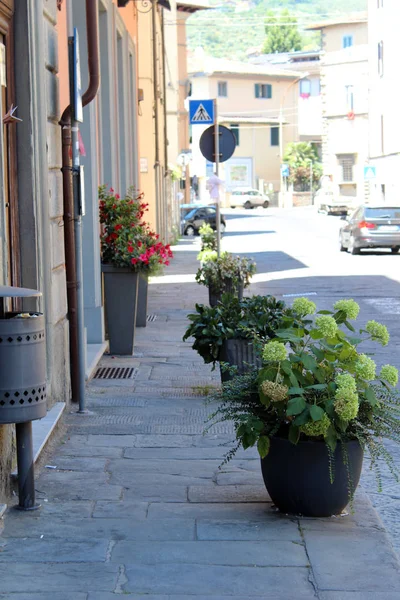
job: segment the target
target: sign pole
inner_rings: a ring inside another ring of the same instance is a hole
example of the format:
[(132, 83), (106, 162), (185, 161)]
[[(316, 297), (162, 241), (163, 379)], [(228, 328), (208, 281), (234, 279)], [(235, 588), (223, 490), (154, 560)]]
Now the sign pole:
[[(219, 129), (217, 104), (217, 100), (215, 98), (214, 103), (214, 117), (215, 123), (214, 127), (215, 157), (215, 168), (216, 176), (219, 177), (220, 152), (219, 135)], [(220, 197), (218, 194), (218, 198), (216, 204), (216, 222), (217, 244), (217, 254), (220, 258), (221, 250), (221, 243), (220, 220)]]
[(83, 271), (82, 228), (82, 219), (83, 211), (81, 187), (81, 173), (79, 149), (79, 123), (83, 121), (80, 86), (79, 44), (77, 31), (75, 28), (73, 37), (69, 38), (70, 57), (70, 85), (71, 119), (72, 157), (72, 166), (74, 213), (75, 253), (76, 268), (78, 345), (79, 383), (78, 389), (79, 413), (86, 413), (85, 384), (86, 358), (86, 351), (84, 321)]

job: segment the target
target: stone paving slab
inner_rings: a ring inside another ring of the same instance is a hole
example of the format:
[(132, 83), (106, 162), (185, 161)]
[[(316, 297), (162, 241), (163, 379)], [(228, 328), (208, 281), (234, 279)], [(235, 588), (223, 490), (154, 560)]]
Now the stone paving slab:
[(69, 600), (76, 599), (72, 594), (90, 589), (94, 591), (114, 591), (119, 577), (119, 565), (103, 564), (96, 564), (70, 563), (66, 564), (52, 563), (41, 564), (39, 569), (37, 563), (24, 562), (13, 564), (12, 570), (9, 565), (1, 570), (1, 587), (3, 594), (10, 591), (24, 593), (28, 590), (32, 592), (68, 592)]
[(293, 521), (269, 518), (265, 518), (264, 521), (236, 520), (213, 519), (215, 520), (198, 519), (196, 523), (197, 539), (205, 541), (227, 540), (232, 541), (257, 541), (288, 540), (301, 543), (302, 539), (299, 528), (297, 523)]
[(244, 541), (238, 542), (233, 545), (229, 542), (220, 541), (172, 542), (147, 542), (134, 543), (125, 541), (116, 543), (111, 554), (111, 562), (127, 564), (135, 557), (135, 564), (151, 565), (180, 564), (184, 570), (185, 565), (201, 565), (259, 567), (273, 566), (296, 567), (308, 567), (308, 562), (305, 547), (301, 544), (290, 541), (271, 541), (267, 546), (264, 542)]
[(170, 521), (160, 520), (133, 520), (127, 515), (122, 519), (114, 518), (74, 520), (61, 519), (53, 520), (39, 518), (30, 520), (29, 525), (23, 520), (6, 521), (2, 534), (3, 538), (34, 538), (38, 539), (49, 538), (64, 540), (84, 541), (89, 538), (100, 540), (129, 540), (144, 541), (148, 540), (163, 541), (173, 540), (192, 541), (195, 537), (195, 519), (182, 519)]
[(181, 565), (159, 565), (153, 566), (145, 565), (135, 566), (127, 565), (125, 573), (128, 581), (124, 586), (124, 591), (133, 592), (157, 593), (174, 595), (179, 594), (189, 594), (196, 590), (197, 594), (203, 594), (246, 595), (250, 598), (264, 594), (266, 585), (271, 596), (291, 592), (296, 589), (297, 598), (310, 598), (313, 594), (313, 588), (308, 578), (308, 570), (304, 568), (285, 568), (285, 577), (282, 576), (282, 569), (271, 567), (256, 568), (252, 567), (187, 565), (183, 570)]
[(304, 537), (314, 576), (319, 589), (324, 590), (381, 591), (383, 580), (385, 591), (398, 591), (400, 586), (400, 564), (398, 558), (390, 547), (390, 543), (385, 533), (358, 530), (349, 532), (337, 531), (304, 531)]
[(213, 486), (210, 490), (209, 486), (193, 486), (189, 487), (188, 494), (189, 501), (195, 503), (209, 503), (216, 502), (221, 503), (242, 501), (243, 502), (267, 502), (269, 499), (268, 493), (263, 485), (257, 486), (252, 485), (240, 486), (235, 485), (223, 486)]
[(55, 562), (60, 563), (68, 563), (72, 562), (77, 563), (91, 563), (98, 562), (103, 563), (106, 561), (109, 544), (108, 540), (103, 540), (87, 539), (79, 541), (71, 541), (63, 539), (47, 539), (46, 535), (43, 539), (25, 539), (23, 545), (18, 538), (9, 539), (4, 542), (0, 542), (0, 562), (12, 562), (12, 563), (24, 561), (28, 556), (30, 562), (45, 563)]

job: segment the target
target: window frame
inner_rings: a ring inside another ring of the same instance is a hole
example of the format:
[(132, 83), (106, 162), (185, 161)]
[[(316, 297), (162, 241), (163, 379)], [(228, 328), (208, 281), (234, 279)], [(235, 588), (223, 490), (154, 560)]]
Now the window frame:
[(383, 77), (384, 73), (384, 42), (382, 39), (378, 44), (378, 73), (380, 77)]
[(236, 141), (236, 146), (239, 146), (240, 144), (240, 124), (238, 123), (236, 124), (230, 124), (230, 128), (235, 137)]
[(280, 143), (280, 127), (278, 126), (271, 126), (270, 129), (270, 146), (273, 147), (279, 147)]
[[(352, 34), (347, 34), (342, 36), (342, 48), (345, 49), (350, 48), (354, 46), (354, 35)], [(347, 43), (350, 41), (352, 43)]]
[(218, 81), (217, 84), (217, 93), (219, 98), (227, 98), (228, 96), (228, 82), (226, 81)]
[[(254, 90), (255, 98), (258, 99), (272, 99), (272, 84), (266, 83), (255, 83), (254, 86)], [(265, 94), (264, 96), (264, 92), (265, 90)]]

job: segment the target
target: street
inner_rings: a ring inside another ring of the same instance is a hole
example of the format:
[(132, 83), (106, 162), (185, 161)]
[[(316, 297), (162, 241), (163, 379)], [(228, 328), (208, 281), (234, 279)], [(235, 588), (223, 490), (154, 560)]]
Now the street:
[[(122, 595), (133, 600), (248, 600), (255, 597), (264, 600), (397, 600), (400, 580), (399, 557), (392, 550), (400, 551), (400, 489), (382, 468), (384, 490), (380, 495), (366, 459), (353, 513), (326, 519), (312, 519), (278, 514), (262, 483), (257, 450), (239, 451), (235, 459), (218, 469), (234, 435), (231, 423), (220, 423), (204, 436), (204, 425), (211, 408), (203, 403), (208, 393), (220, 383), (218, 371), (212, 371), (182, 338), (195, 302), (207, 303), (207, 289), (194, 283), (200, 238), (182, 238), (174, 248), (175, 258), (166, 274), (153, 279), (149, 289), (149, 324), (137, 332), (134, 357), (103, 356), (101, 367), (129, 366), (134, 372), (132, 379), (92, 379), (87, 388), (88, 415), (79, 415), (73, 409), (66, 415), (64, 432), (42, 460), (36, 487), (42, 510), (30, 513), (8, 510), (0, 537), (1, 600), (111, 600)], [(397, 317), (400, 313), (398, 256), (378, 253), (356, 256), (339, 253), (337, 242), (339, 219), (315, 214), (314, 209), (273, 210), (227, 211), (227, 231), (223, 239), (224, 249), (255, 257), (259, 271), (247, 293), (274, 294), (290, 303), (294, 294), (310, 295), (320, 308), (330, 307), (337, 298), (355, 298), (361, 306), (362, 320), (375, 319), (389, 325), (392, 342), (375, 356), (377, 362), (399, 364), (400, 331)], [(400, 464), (399, 448), (391, 448), (396, 462)], [(370, 504), (372, 500), (387, 531)]]

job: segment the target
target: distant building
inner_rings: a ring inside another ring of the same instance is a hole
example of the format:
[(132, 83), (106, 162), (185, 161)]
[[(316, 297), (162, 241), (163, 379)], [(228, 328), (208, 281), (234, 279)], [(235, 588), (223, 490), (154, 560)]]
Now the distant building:
[[(237, 138), (237, 146), (234, 156), (223, 165), (223, 176), (228, 190), (240, 186), (257, 187), (261, 185), (271, 186), (275, 191), (280, 191), (280, 174), (281, 154), (288, 143), (299, 140), (298, 125), (298, 82), (303, 73), (294, 70), (280, 68), (273, 65), (253, 65), (248, 63), (207, 58), (197, 53), (197, 65), (191, 67), (192, 99), (209, 99), (218, 98), (219, 122), (231, 128)], [(206, 126), (194, 125), (192, 129), (192, 151), (193, 155), (192, 170), (199, 178), (200, 188), (200, 196), (204, 198), (204, 182), (212, 167), (202, 156), (199, 149), (199, 140)]]
[(303, 74), (303, 78), (299, 81), (298, 92), (298, 123), (299, 141), (306, 141), (314, 143), (320, 148), (322, 140), (322, 105), (320, 76), (321, 68), (321, 51), (301, 51), (288, 53), (266, 54), (258, 52), (254, 48), (249, 50), (248, 55), (250, 62), (257, 65), (273, 65), (280, 68), (286, 68), (294, 70)]
[(322, 118), (323, 129), (322, 136), (322, 151), (324, 174), (330, 176), (334, 185), (338, 188), (341, 195), (357, 197), (360, 202), (365, 198), (366, 188), (364, 178), (364, 168), (368, 160), (368, 31), (367, 13), (360, 13), (333, 20), (328, 20), (308, 27), (308, 30), (321, 30), (321, 43), (322, 49), (321, 72)]
[(375, 169), (376, 177), (370, 181), (371, 198), (389, 203), (399, 204), (400, 141), (398, 133), (398, 103), (397, 99), (398, 81), (398, 5), (393, 2), (383, 2), (383, 0), (369, 0), (369, 68), (370, 76), (369, 99), (369, 145), (370, 165)]

